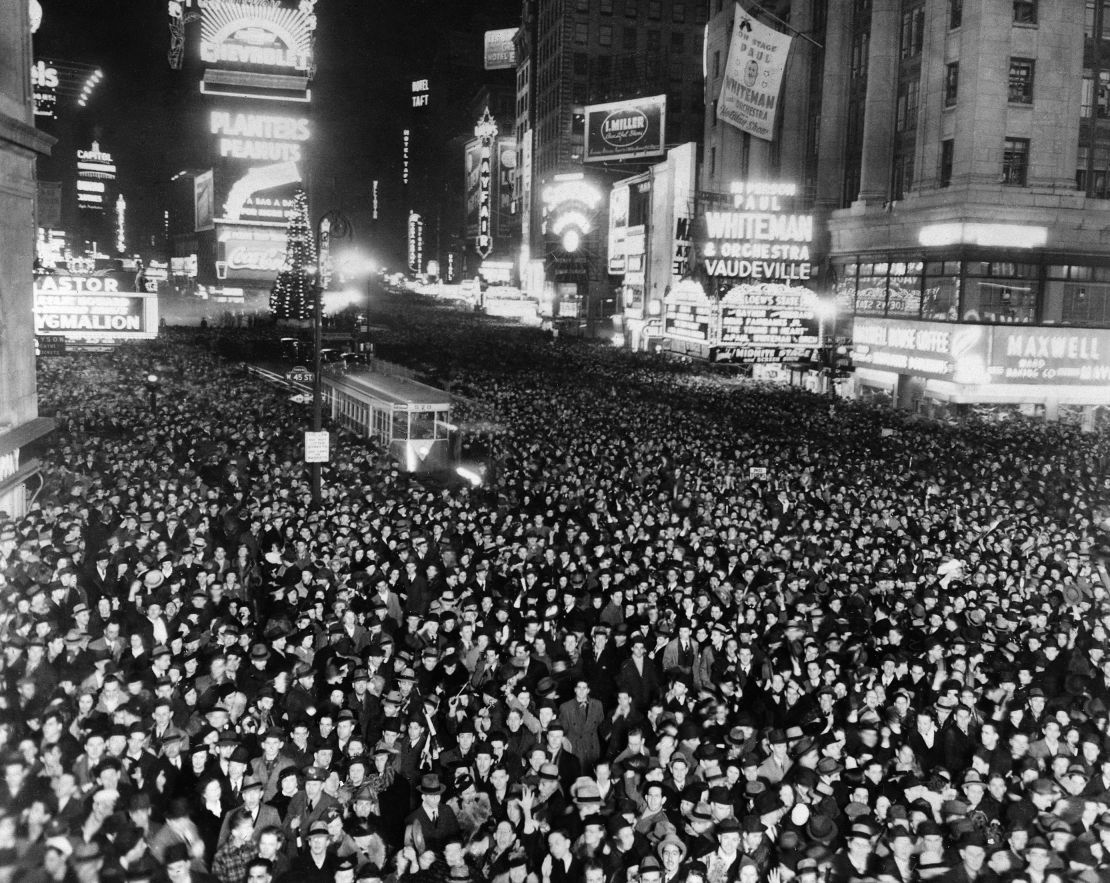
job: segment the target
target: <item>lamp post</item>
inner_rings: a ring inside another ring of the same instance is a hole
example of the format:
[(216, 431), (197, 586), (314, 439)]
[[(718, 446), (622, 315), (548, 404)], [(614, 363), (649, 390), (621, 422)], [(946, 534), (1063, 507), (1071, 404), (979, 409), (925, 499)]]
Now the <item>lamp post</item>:
[(818, 299), (815, 304), (814, 311), (818, 319), (818, 351), (820, 359), (822, 382), (826, 385), (823, 391), (835, 396), (835, 386), (833, 376), (833, 366), (832, 349), (827, 340), (827, 326), (831, 323), (835, 330), (836, 306), (834, 301), (826, 299)]
[(149, 407), (151, 412), (155, 413), (157, 409), (157, 394), (160, 383), (159, 376), (155, 373), (151, 372), (146, 375), (144, 382), (149, 394)]
[[(317, 257), (314, 292), (315, 296), (313, 326), (314, 368), (312, 411), (312, 430), (317, 433), (322, 430), (322, 298), (330, 280), (331, 273), (330, 258), (330, 247), (332, 239), (347, 239), (351, 233), (351, 224), (345, 216), (335, 209), (323, 215), (318, 222), (316, 231)], [(311, 493), (313, 505), (318, 507), (321, 502), (322, 467), (320, 463), (314, 461), (311, 465)]]

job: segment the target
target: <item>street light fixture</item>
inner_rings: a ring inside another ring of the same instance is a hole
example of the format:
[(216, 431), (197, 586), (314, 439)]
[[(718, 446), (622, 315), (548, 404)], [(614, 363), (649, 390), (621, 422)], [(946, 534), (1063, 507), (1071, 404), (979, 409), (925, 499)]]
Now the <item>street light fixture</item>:
[(160, 377), (155, 373), (151, 372), (146, 375), (144, 382), (149, 394), (149, 405), (151, 412), (156, 412), (157, 408), (157, 395), (160, 384)]

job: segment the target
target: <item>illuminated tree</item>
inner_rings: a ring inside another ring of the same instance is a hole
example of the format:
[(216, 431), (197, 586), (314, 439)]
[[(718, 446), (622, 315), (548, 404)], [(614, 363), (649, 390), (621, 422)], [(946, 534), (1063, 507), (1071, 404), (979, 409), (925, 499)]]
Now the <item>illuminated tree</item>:
[(316, 251), (309, 223), (307, 199), (304, 190), (298, 190), (295, 197), (294, 212), (287, 229), (287, 243), (284, 264), (275, 281), (271, 292), (270, 303), (271, 312), (279, 319), (295, 319), (302, 320), (311, 318), (314, 307), (315, 292), (312, 275), (316, 268)]

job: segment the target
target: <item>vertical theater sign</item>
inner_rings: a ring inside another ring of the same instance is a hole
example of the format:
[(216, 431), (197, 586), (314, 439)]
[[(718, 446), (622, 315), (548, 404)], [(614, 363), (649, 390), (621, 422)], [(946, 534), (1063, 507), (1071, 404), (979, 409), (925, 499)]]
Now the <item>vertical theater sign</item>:
[(475, 134), (479, 141), (478, 186), (478, 234), (476, 240), (476, 251), (483, 260), (492, 252), (493, 244), (491, 207), (493, 175), (493, 148), (499, 132), (496, 122), (487, 107), (475, 127)]

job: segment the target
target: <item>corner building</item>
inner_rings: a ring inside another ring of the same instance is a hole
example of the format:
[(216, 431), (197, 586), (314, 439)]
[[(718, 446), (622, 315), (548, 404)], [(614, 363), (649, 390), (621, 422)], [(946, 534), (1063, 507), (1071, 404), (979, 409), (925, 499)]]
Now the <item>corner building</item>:
[(790, 178), (813, 203), (826, 237), (815, 247), (820, 293), (837, 296), (840, 333), (852, 337), (856, 371), (847, 391), (932, 416), (1015, 411), (1048, 419), (1074, 419), (1088, 425), (1105, 420), (1110, 382), (1110, 254), (1104, 229), (1110, 191), (1110, 5), (1103, 0), (854, 0), (781, 2), (767, 7), (821, 46), (796, 39), (785, 77), (777, 140), (761, 143), (715, 121), (715, 52), (726, 56), (731, 4), (712, 0), (707, 47), (706, 141), (702, 188), (722, 193), (733, 178)]

